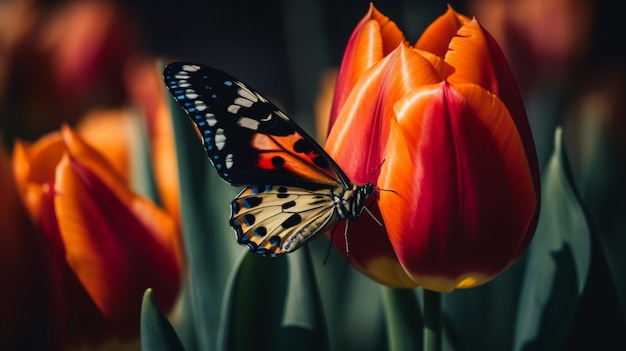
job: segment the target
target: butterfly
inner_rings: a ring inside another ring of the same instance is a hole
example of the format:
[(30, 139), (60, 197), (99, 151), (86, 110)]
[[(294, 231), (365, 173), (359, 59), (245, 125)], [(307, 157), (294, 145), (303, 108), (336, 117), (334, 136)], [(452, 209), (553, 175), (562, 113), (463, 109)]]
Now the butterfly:
[(212, 67), (195, 63), (175, 62), (166, 66), (163, 75), (168, 90), (198, 129), (208, 158), (223, 179), (233, 186), (246, 186), (231, 203), (230, 224), (235, 232), (238, 243), (246, 246), (255, 253), (267, 256), (275, 256), (294, 251), (320, 234), (332, 228), (342, 220), (356, 220), (365, 208), (367, 199), (374, 194), (376, 188), (370, 183), (359, 185), (352, 183), (344, 172), (317, 142), (283, 112), (267, 99), (247, 85), (226, 73)]

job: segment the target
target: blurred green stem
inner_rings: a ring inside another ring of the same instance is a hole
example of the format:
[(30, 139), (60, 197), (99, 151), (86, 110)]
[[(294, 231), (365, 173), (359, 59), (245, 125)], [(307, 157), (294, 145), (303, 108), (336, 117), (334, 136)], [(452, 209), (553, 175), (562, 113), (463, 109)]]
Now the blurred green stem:
[(388, 350), (393, 351), (401, 351), (418, 350), (423, 343), (422, 333), (418, 332), (423, 328), (422, 313), (419, 307), (417, 297), (413, 289), (406, 289), (394, 288), (383, 286), (382, 291), (383, 303), (386, 317), (386, 321), (388, 340)]
[(424, 330), (423, 328), (424, 337), (423, 341), (424, 345), (423, 351), (440, 351), (442, 348), (442, 327), (441, 304), (441, 293), (423, 289), (424, 315)]

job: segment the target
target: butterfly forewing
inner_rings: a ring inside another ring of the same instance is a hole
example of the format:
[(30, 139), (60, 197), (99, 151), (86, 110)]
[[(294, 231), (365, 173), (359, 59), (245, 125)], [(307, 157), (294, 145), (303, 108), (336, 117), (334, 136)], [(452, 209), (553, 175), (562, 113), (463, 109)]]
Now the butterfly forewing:
[(228, 74), (208, 66), (186, 63), (172, 63), (164, 69), (164, 78), (166, 85), (174, 97), (187, 113), (198, 128), (208, 157), (222, 178), (234, 185), (265, 184), (278, 184), (315, 189), (349, 185), (349, 181), (345, 175), (320, 146), (271, 102), (252, 89)]
[(255, 253), (271, 256), (293, 251), (307, 242), (325, 229), (336, 224), (339, 219), (335, 214), (332, 193), (327, 190), (315, 191), (296, 187), (278, 186), (260, 186), (256, 185), (245, 188), (231, 204), (231, 225), (235, 230), (238, 242), (249, 247)]

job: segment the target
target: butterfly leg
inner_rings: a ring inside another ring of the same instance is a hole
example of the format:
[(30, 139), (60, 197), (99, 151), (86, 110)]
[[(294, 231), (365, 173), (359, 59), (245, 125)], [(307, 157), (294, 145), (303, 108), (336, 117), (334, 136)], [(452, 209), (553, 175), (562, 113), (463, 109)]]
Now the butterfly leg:
[(349, 222), (347, 219), (346, 221), (344, 233), (345, 244), (346, 252), (346, 260), (349, 261), (349, 255), (348, 236), (348, 228)]
[(325, 265), (330, 255), (333, 244), (334, 236), (334, 232), (335, 232), (337, 228), (339, 223), (337, 223), (330, 232), (330, 239), (325, 257), (323, 261), (323, 265)]
[(370, 216), (379, 226), (383, 227), (383, 226), (382, 222), (378, 220), (374, 214), (368, 209), (370, 208), (364, 207), (363, 207), (362, 211), (366, 211)]

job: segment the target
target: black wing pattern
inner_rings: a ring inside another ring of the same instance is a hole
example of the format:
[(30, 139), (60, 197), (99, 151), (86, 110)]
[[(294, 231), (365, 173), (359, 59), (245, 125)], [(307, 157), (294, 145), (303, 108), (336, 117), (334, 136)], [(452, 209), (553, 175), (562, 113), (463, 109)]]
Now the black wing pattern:
[(350, 184), (350, 180), (319, 144), (272, 103), (254, 90), (235, 78), (217, 69), (200, 64), (177, 62), (166, 66), (164, 73), (164, 80), (168, 89), (192, 120), (200, 132), (207, 155), (222, 178), (233, 185), (261, 184), (295, 186), (312, 190), (325, 188), (342, 187), (347, 188)]

